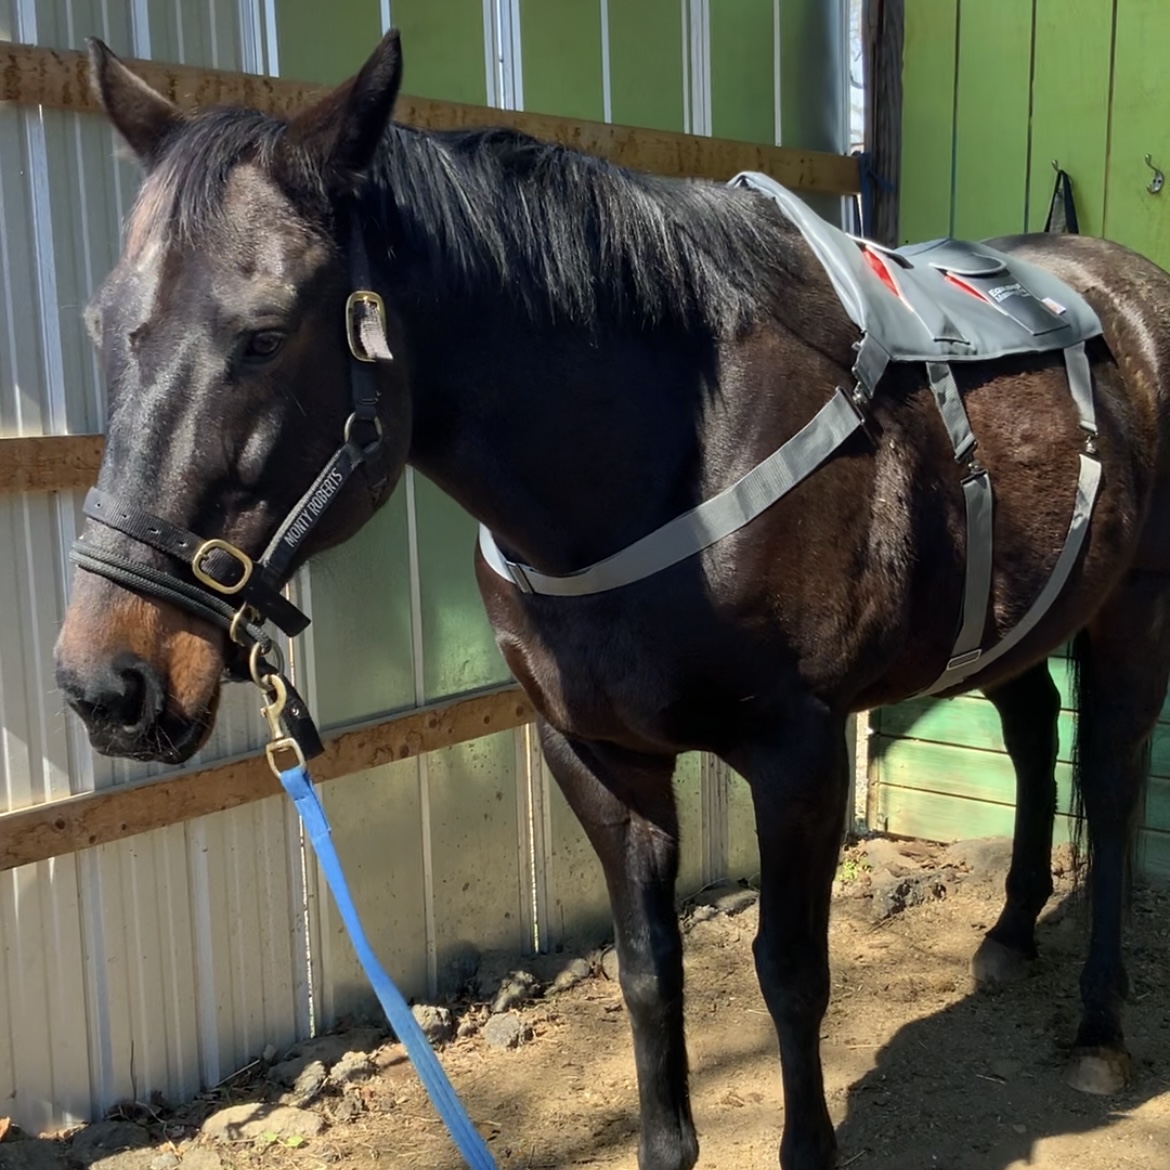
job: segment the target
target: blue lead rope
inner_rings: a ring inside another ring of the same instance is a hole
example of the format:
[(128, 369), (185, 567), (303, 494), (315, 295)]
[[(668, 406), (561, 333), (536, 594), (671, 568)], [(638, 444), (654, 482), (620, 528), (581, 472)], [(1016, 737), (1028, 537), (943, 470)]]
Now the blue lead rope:
[(468, 1166), (475, 1170), (496, 1170), (496, 1165), (481, 1136), (472, 1123), (403, 996), (381, 966), (364, 933), (332, 841), (329, 823), (304, 765), (280, 771), (281, 782), (296, 806), (360, 961), (395, 1034), (403, 1044), (420, 1079)]

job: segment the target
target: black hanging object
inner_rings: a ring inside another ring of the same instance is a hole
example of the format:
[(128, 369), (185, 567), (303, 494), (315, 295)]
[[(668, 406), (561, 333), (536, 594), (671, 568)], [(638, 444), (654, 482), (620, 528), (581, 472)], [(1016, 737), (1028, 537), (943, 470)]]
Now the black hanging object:
[(1071, 180), (1067, 172), (1060, 168), (1054, 163), (1056, 178), (1044, 231), (1048, 233), (1063, 234), (1080, 234)]

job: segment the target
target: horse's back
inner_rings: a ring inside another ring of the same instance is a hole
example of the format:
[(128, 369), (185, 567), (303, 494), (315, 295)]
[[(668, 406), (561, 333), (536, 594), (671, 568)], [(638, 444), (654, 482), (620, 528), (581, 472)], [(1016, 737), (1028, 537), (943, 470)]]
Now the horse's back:
[[(1086, 298), (1101, 319), (1104, 341), (1118, 369), (1126, 401), (1121, 407), (1133, 454), (1151, 469), (1154, 484), (1145, 511), (1143, 537), (1134, 566), (1170, 573), (1170, 274), (1148, 258), (1116, 242), (1080, 235), (1033, 234), (1008, 237), (993, 241), (995, 247), (1049, 269)], [(1103, 390), (1110, 382), (1102, 378), (1099, 383)]]
[(1170, 403), (1170, 274), (1148, 258), (1116, 242), (1088, 236), (1038, 233), (1012, 236), (989, 241), (995, 247), (1050, 270), (1086, 298), (1100, 318), (1105, 341), (1133, 391), (1146, 393), (1162, 404)]

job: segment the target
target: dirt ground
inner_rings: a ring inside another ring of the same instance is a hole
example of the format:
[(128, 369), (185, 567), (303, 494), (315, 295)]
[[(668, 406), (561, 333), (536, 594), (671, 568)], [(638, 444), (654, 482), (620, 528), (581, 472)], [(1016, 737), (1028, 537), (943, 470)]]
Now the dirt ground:
[[(999, 908), (1005, 847), (972, 842), (967, 848), (882, 844), (846, 852), (839, 874), (832, 924), (832, 1002), (821, 1033), (829, 1106), (838, 1130), (841, 1168), (883, 1170), (1167, 1170), (1170, 1159), (1170, 890), (1137, 889), (1127, 925), (1127, 957), (1133, 990), (1126, 1022), (1136, 1073), (1131, 1090), (1116, 1098), (1087, 1097), (1065, 1086), (1061, 1073), (1078, 1014), (1077, 980), (1085, 942), (1085, 915), (1068, 873), (1058, 864), (1058, 891), (1039, 928), (1042, 954), (1034, 975), (1021, 985), (995, 993), (971, 992), (968, 960)], [(465, 1033), (442, 1051), (444, 1065), (503, 1170), (635, 1170), (637, 1106), (629, 1032), (617, 985), (600, 970), (565, 991), (537, 999), (516, 1011), (525, 1041), (515, 1050), (491, 1047), (482, 1034), (485, 1004), (452, 1005)], [(303, 1170), (324, 1166), (457, 1170), (462, 1164), (397, 1045), (370, 1046), (374, 1073), (320, 1096), (308, 1108), (329, 1122), (320, 1135), (306, 1139), (265, 1134), (253, 1142), (210, 1142), (197, 1133), (204, 1116), (228, 1104), (276, 1100), (281, 1092), (260, 1068), (171, 1114), (140, 1112), (135, 1120), (151, 1143), (133, 1153), (83, 1159), (101, 1170), (177, 1166)], [(750, 951), (757, 910), (749, 897), (725, 898), (689, 910), (684, 919), (693, 1106), (701, 1143), (700, 1168), (723, 1170), (774, 1168), (782, 1114), (774, 1034), (755, 982)], [(55, 1147), (45, 1165), (70, 1165), (70, 1144), (10, 1140), (0, 1143), (0, 1167), (36, 1167), (32, 1147)]]

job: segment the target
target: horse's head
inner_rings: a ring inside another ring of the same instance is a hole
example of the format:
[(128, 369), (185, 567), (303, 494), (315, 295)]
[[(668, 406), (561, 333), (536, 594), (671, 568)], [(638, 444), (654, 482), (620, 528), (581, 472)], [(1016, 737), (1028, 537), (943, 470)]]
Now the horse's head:
[[(244, 110), (187, 114), (144, 84), (98, 42), (91, 43), (91, 73), (106, 114), (144, 166), (146, 178), (126, 227), (123, 255), (86, 312), (110, 392), (106, 446), (71, 602), (57, 646), (57, 678), (65, 697), (86, 723), (94, 747), (109, 754), (181, 762), (198, 749), (210, 731), (225, 667), (239, 665), (222, 616), (250, 599), (280, 604), (279, 588), (304, 557), (351, 534), (390, 493), (404, 466), (410, 433), (410, 404), (401, 363), (359, 361), (395, 344), (396, 322), (378, 321), (373, 301), (348, 303), (364, 253), (355, 208), (387, 126), (401, 73), (397, 35), (391, 33), (356, 77), (287, 122)], [(168, 581), (210, 604), (211, 609), (164, 600)], [(267, 571), (258, 561), (275, 540), (280, 546)], [(331, 464), (346, 443), (350, 454)]]

